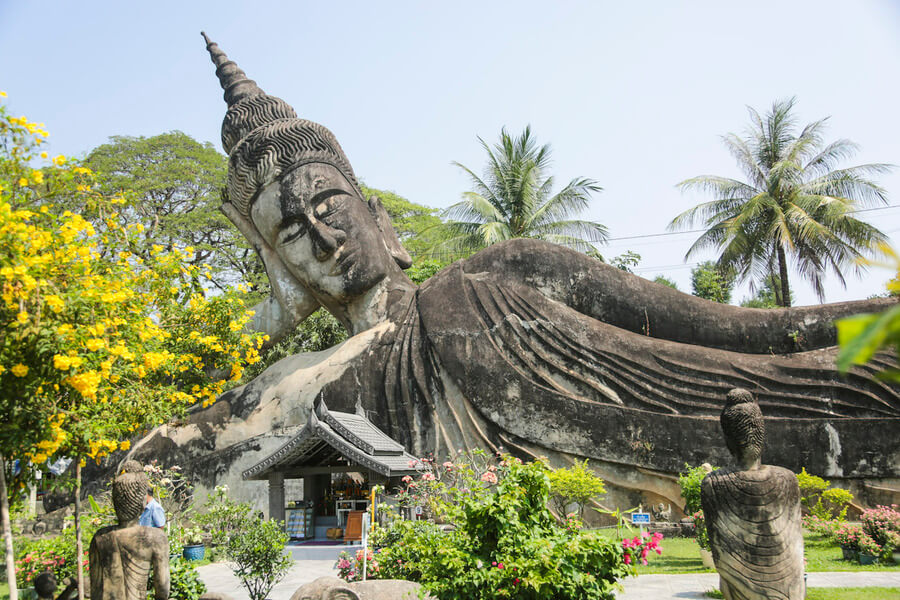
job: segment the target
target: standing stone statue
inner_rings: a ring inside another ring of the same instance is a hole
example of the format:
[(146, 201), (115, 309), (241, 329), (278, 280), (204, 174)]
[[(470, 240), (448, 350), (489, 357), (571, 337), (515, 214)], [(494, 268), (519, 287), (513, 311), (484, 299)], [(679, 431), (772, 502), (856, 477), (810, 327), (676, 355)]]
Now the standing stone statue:
[(147, 582), (152, 566), (155, 599), (166, 600), (169, 596), (170, 583), (169, 570), (169, 547), (166, 535), (161, 529), (141, 526), (137, 523), (144, 508), (149, 482), (140, 464), (135, 461), (127, 461), (113, 483), (112, 500), (119, 525), (101, 528), (94, 536), (89, 547), (90, 581), (91, 600), (144, 600), (147, 596)]
[(721, 424), (727, 447), (738, 463), (738, 469), (719, 469), (706, 476), (701, 485), (701, 499), (716, 567), (720, 575), (720, 589), (726, 600), (745, 600), (770, 599), (799, 600), (805, 597), (803, 542), (801, 527), (800, 492), (795, 474), (785, 468), (761, 464), (761, 455), (765, 437), (765, 427), (761, 411), (752, 394), (744, 389), (733, 389), (728, 393), (725, 407), (721, 415)]

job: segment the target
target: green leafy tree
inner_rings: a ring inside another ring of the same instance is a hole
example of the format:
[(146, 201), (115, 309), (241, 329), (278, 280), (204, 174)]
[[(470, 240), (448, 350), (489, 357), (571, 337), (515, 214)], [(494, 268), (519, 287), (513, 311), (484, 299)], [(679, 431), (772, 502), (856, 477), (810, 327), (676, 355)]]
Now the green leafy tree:
[(762, 284), (751, 297), (745, 298), (740, 302), (740, 306), (750, 308), (764, 308), (769, 309), (778, 308), (781, 290), (780, 279), (775, 275), (770, 275), (763, 280)]
[(558, 192), (553, 194), (554, 178), (547, 173), (550, 165), (550, 145), (539, 146), (531, 134), (530, 126), (521, 135), (515, 138), (502, 128), (499, 142), (492, 147), (479, 137), (480, 142), (487, 154), (487, 164), (481, 177), (460, 163), (454, 163), (469, 175), (474, 189), (463, 194), (463, 200), (444, 211), (453, 237), (437, 245), (438, 249), (460, 252), (477, 250), (498, 242), (514, 238), (536, 238), (567, 246), (578, 251), (587, 252), (593, 249), (593, 243), (606, 241), (608, 235), (606, 227), (598, 223), (570, 218), (588, 207), (592, 195), (603, 190), (593, 179), (574, 178)]
[(429, 249), (433, 247), (449, 237), (450, 232), (441, 219), (440, 210), (415, 203), (393, 192), (372, 188), (361, 184), (361, 189), (366, 198), (377, 196), (381, 201), (401, 242), (413, 258), (415, 263), (419, 259), (436, 258), (429, 255)]
[(264, 270), (250, 245), (219, 208), (227, 170), (227, 158), (215, 150), (210, 143), (201, 144), (183, 132), (174, 131), (150, 137), (115, 136), (89, 153), (85, 164), (98, 176), (99, 190), (108, 197), (120, 196), (126, 201), (121, 210), (129, 222), (143, 224), (143, 246), (134, 250), (142, 256), (148, 255), (153, 245), (161, 245), (165, 250), (193, 248), (192, 264), (210, 268), (211, 282), (221, 290), (244, 282), (261, 293), (266, 293), (266, 282)]
[(692, 269), (691, 275), (692, 291), (693, 295), (713, 301), (726, 304), (730, 302), (735, 281), (733, 275), (722, 271), (714, 261), (705, 261)]
[(870, 164), (838, 168), (838, 164), (856, 152), (856, 145), (844, 138), (825, 145), (822, 137), (827, 119), (808, 123), (798, 133), (796, 119), (792, 113), (795, 98), (776, 102), (764, 117), (750, 107), (751, 126), (743, 138), (730, 133), (722, 139), (747, 177), (747, 182), (719, 176), (703, 175), (682, 181), (678, 186), (683, 190), (702, 190), (715, 196), (714, 200), (700, 204), (677, 216), (670, 225), (671, 229), (688, 228), (698, 223), (707, 229), (687, 252), (687, 258), (709, 247), (719, 251), (718, 266), (724, 271), (734, 272), (740, 281), (758, 282), (775, 272), (781, 285), (778, 301), (780, 306), (790, 306), (791, 297), (788, 267), (791, 260), (802, 277), (810, 283), (820, 299), (824, 299), (823, 277), (828, 269), (846, 286), (844, 273), (851, 269), (858, 275), (862, 272), (858, 259), (873, 253), (877, 243), (886, 240), (883, 232), (853, 216), (861, 208), (887, 202), (885, 191), (867, 177), (888, 172), (892, 167), (886, 164)]
[(283, 522), (252, 517), (244, 523), (240, 534), (229, 536), (226, 546), (226, 555), (231, 568), (247, 591), (251, 600), (264, 600), (272, 589), (287, 573), (293, 564), (290, 555), (285, 553), (285, 546), (289, 538), (284, 532)]
[(580, 462), (576, 461), (571, 467), (557, 469), (549, 472), (550, 492), (554, 505), (560, 517), (565, 519), (567, 507), (573, 504), (577, 505), (578, 517), (583, 518), (584, 508), (587, 503), (606, 493), (605, 487), (602, 479), (589, 469), (586, 460)]
[[(38, 154), (39, 142), (46, 134), (24, 118), (6, 117), (6, 106), (0, 106), (0, 361), (0, 503), (5, 534), (10, 535), (4, 462), (16, 456), (39, 467), (56, 454), (75, 458), (75, 537), (79, 557), (82, 553), (80, 486), (83, 462), (129, 448), (129, 439), (137, 432), (163, 423), (195, 403), (212, 403), (229, 383), (212, 375), (224, 371), (233, 383), (240, 379), (244, 364), (257, 360), (263, 337), (240, 332), (251, 316), (235, 293), (228, 291), (212, 298), (203, 294), (209, 285), (187, 249), (151, 247), (144, 257), (137, 255), (143, 225), (128, 222), (119, 210), (122, 202), (105, 198), (96, 189), (90, 170), (58, 156), (42, 169), (33, 168), (46, 153)], [(77, 561), (79, 597), (83, 597), (82, 561)], [(65, 209), (67, 205), (82, 207), (89, 219)], [(12, 542), (7, 539), (7, 564), (11, 566)]]
[(675, 281), (669, 278), (662, 275), (657, 275), (653, 280), (654, 282), (671, 288), (676, 290), (678, 289), (677, 285)]

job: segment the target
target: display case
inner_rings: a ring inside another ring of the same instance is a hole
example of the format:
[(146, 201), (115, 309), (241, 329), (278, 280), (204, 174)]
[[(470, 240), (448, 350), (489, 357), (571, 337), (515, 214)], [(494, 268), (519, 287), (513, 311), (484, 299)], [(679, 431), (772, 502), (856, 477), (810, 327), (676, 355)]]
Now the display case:
[(294, 508), (288, 506), (285, 510), (285, 530), (291, 539), (313, 539), (315, 536), (315, 524), (314, 509), (310, 507)]
[(359, 499), (349, 499), (337, 500), (335, 503), (335, 513), (337, 516), (338, 526), (343, 527), (346, 521), (347, 514), (352, 511), (367, 511), (369, 506), (369, 500), (361, 498)]

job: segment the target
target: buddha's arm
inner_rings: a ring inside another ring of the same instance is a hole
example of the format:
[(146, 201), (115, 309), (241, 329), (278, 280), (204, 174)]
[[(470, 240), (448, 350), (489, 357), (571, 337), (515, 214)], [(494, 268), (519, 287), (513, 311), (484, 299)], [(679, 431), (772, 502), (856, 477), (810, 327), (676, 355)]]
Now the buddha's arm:
[(159, 547), (154, 550), (152, 557), (152, 564), (154, 596), (157, 600), (165, 600), (169, 599), (170, 587), (169, 556), (169, 547), (168, 542), (164, 534), (161, 532)]
[(829, 346), (837, 343), (833, 319), (857, 313), (879, 311), (896, 302), (892, 298), (783, 309), (752, 309), (720, 304), (689, 295), (625, 272), (563, 247), (533, 240), (514, 240), (492, 246), (466, 260), (462, 266), (467, 273), (488, 272), (500, 277), (514, 277), (539, 290), (546, 295), (598, 320), (641, 334), (663, 339), (748, 353), (786, 353)]

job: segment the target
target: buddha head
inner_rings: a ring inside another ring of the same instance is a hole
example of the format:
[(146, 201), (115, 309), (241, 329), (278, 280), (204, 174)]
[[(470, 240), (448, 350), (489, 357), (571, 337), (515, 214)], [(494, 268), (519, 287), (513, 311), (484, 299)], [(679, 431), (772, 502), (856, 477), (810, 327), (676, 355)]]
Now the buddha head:
[(364, 294), (388, 275), (410, 265), (411, 259), (399, 242), (384, 208), (376, 198), (366, 202), (350, 163), (333, 134), (323, 126), (297, 117), (295, 111), (282, 100), (266, 94), (204, 34), (228, 107), (222, 128), (222, 143), (230, 158), (225, 199), (248, 220), (277, 255), (299, 284), (326, 306), (349, 303)]
[(119, 474), (115, 477), (112, 487), (112, 502), (119, 524), (124, 525), (139, 518), (146, 504), (146, 495), (149, 488), (149, 482), (140, 463), (130, 460), (125, 462)]
[(762, 413), (752, 393), (744, 388), (735, 388), (728, 392), (725, 406), (721, 414), (720, 420), (726, 444), (730, 452), (744, 470), (750, 470), (759, 467), (765, 438), (765, 426)]

